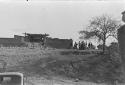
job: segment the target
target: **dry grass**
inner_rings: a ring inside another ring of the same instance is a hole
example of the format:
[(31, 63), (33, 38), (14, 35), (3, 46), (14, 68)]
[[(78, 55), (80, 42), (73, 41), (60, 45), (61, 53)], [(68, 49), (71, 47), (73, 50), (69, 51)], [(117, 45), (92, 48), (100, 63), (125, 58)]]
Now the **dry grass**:
[[(71, 54), (67, 56), (68, 55), (61, 55), (60, 52), (64, 51), (68, 51), (70, 50), (54, 49), (55, 50), (51, 49), (41, 50), (39, 48), (31, 49), (23, 47), (21, 48), (6, 48), (2, 47), (4, 48), (0, 48), (0, 60), (5, 60), (3, 61), (7, 62), (7, 67), (6, 71), (18, 71), (24, 73), (25, 79), (25, 81), (26, 85), (106, 85), (104, 84), (100, 84), (88, 82), (73, 82), (73, 81), (58, 77), (57, 78), (50, 76), (49, 77), (45, 75), (43, 76), (42, 77), (37, 74), (33, 71), (36, 71), (36, 67), (35, 69), (32, 65), (37, 62), (39, 63), (36, 64), (41, 64), (41, 62), (43, 63), (41, 67), (43, 66), (43, 67), (47, 65), (44, 59), (50, 58), (48, 59), (52, 60), (50, 61), (51, 63), (53, 58), (59, 60), (72, 60), (81, 59), (81, 56), (83, 59), (83, 56), (79, 55), (75, 56), (77, 55), (71, 55)], [(94, 55), (92, 54), (88, 56), (84, 55), (84, 58)], [(39, 62), (37, 61), (41, 60), (43, 59), (43, 61)], [(71, 49), (70, 51), (72, 51)], [(38, 67), (37, 69), (39, 69)]]

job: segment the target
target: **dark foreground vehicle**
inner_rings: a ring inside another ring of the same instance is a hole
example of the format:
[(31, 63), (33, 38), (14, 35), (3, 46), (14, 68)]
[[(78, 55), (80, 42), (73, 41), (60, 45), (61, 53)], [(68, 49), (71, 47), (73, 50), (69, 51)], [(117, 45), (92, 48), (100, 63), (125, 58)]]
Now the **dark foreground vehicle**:
[(0, 85), (24, 85), (23, 80), (23, 74), (22, 73), (14, 72), (3, 72), (5, 73), (0, 73)]

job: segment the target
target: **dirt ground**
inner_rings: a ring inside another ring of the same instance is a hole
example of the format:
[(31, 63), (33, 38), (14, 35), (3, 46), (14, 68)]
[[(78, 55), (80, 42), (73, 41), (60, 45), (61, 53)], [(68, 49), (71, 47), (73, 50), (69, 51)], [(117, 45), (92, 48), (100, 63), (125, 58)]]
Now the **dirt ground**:
[(65, 56), (64, 55), (60, 55), (58, 52), (62, 50), (52, 49), (40, 50), (39, 48), (31, 49), (23, 47), (21, 48), (13, 48), (5, 47), (7, 48), (3, 47), (5, 48), (0, 48), (0, 60), (4, 60), (7, 64), (6, 69), (6, 71), (17, 72), (17, 71), (23, 73), (24, 75), (24, 81), (25, 85), (106, 85), (104, 84), (99, 84), (88, 82), (75, 82), (72, 80), (70, 80), (63, 78), (50, 76), (50, 77), (43, 75), (45, 76), (41, 76), (37, 74), (32, 71), (25, 70), (24, 67), (30, 68), (31, 67), (27, 67), (31, 64), (41, 59), (46, 57), (53, 56), (60, 57), (61, 60), (61, 58), (65, 59)]

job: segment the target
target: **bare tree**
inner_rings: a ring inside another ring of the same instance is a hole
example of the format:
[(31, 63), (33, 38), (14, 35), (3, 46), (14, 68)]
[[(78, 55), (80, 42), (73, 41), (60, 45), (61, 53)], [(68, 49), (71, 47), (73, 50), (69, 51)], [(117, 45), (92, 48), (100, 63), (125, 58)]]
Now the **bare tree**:
[(111, 17), (107, 15), (103, 15), (101, 16), (95, 17), (91, 19), (89, 25), (88, 25), (86, 30), (83, 30), (78, 33), (82, 34), (83, 35), (79, 38), (89, 39), (93, 38), (97, 38), (99, 42), (102, 41), (103, 45), (103, 54), (105, 51), (106, 39), (110, 37), (111, 36), (117, 39), (117, 29), (119, 28), (120, 24), (120, 23)]
[(121, 26), (121, 24), (119, 23), (114, 31), (112, 31), (111, 36), (114, 37), (118, 42), (117, 32), (118, 28), (122, 27)]

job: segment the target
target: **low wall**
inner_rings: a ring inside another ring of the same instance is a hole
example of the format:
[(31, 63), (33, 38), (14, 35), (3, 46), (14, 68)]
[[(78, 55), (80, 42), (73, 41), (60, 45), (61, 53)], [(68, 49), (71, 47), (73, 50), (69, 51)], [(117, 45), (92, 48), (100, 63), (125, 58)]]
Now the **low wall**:
[(72, 48), (72, 46), (73, 40), (71, 39), (65, 39), (51, 38), (47, 38), (46, 41), (46, 46), (49, 47), (61, 49), (68, 49)]

